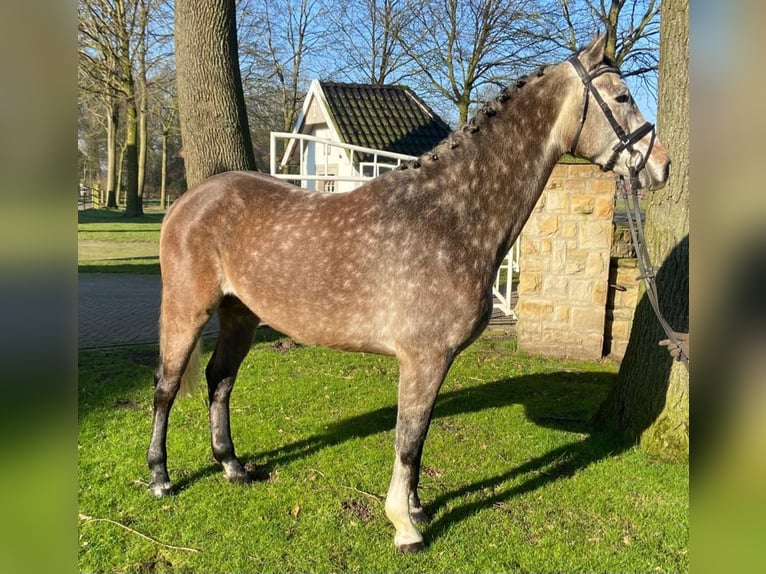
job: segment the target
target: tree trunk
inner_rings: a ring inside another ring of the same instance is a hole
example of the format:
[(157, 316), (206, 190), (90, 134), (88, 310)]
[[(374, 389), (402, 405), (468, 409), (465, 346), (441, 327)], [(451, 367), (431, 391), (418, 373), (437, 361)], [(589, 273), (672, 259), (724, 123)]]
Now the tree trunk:
[(167, 144), (169, 135), (167, 129), (163, 129), (162, 133), (161, 148), (161, 175), (160, 198), (160, 209), (163, 210), (167, 207), (166, 191), (167, 177)]
[(137, 47), (138, 67), (138, 90), (139, 94), (138, 107), (138, 140), (139, 144), (137, 170), (137, 189), (138, 207), (143, 215), (143, 203), (146, 167), (148, 143), (147, 125), (148, 109), (148, 88), (146, 58), (147, 54), (147, 31), (149, 12), (149, 6), (146, 0), (142, 0), (140, 4), (139, 29), (139, 39)]
[(117, 173), (115, 185), (115, 197), (116, 203), (115, 207), (125, 204), (121, 198), (122, 186), (125, 161), (125, 157), (128, 143), (124, 142), (120, 149), (119, 157), (117, 161)]
[(458, 109), (458, 123), (461, 125), (467, 122), (469, 113), (470, 103), (470, 94), (464, 92), (458, 99), (457, 97), (456, 105)]
[(190, 187), (216, 173), (232, 170), (255, 170), (255, 163), (245, 106), (238, 56), (234, 0), (176, 0), (175, 5), (175, 31), (178, 103), (187, 183)]
[(140, 199), (138, 195), (138, 122), (137, 111), (134, 92), (128, 96), (126, 103), (126, 162), (125, 166), (126, 180), (126, 206), (125, 217), (137, 217), (143, 215), (143, 211)]
[(109, 208), (117, 208), (117, 202), (116, 176), (117, 166), (117, 130), (119, 119), (119, 111), (116, 102), (112, 100), (107, 111), (107, 172), (105, 189), (106, 193), (105, 202), (102, 197), (102, 204)]
[(142, 212), (147, 156), (148, 142), (147, 123), (148, 109), (146, 80), (144, 76), (141, 80), (142, 84), (138, 112), (138, 144), (139, 142), (137, 169), (137, 194), (138, 202)]
[[(688, 190), (689, 142), (688, 128), (689, 108), (688, 83), (688, 0), (664, 0), (662, 8), (660, 58), (658, 130), (672, 160), (671, 179), (666, 187), (652, 194), (647, 210), (645, 231), (648, 250), (657, 271), (657, 284), (661, 310), (675, 331), (688, 332), (688, 309), (689, 201)], [(636, 310), (630, 339), (619, 373), (617, 383), (596, 415), (596, 423), (630, 441), (638, 441), (652, 453), (666, 459), (680, 460), (688, 459), (689, 435), (688, 397), (689, 389), (689, 376), (685, 366), (671, 359), (665, 348), (657, 346), (659, 341), (666, 338), (646, 297), (642, 295)]]

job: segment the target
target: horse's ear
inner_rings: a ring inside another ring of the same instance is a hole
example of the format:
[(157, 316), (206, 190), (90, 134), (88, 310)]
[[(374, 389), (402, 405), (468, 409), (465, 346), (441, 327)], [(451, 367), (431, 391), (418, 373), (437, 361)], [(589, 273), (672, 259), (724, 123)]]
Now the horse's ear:
[(607, 34), (604, 32), (593, 39), (581, 52), (579, 58), (581, 61), (585, 70), (590, 71), (594, 69), (604, 61)]

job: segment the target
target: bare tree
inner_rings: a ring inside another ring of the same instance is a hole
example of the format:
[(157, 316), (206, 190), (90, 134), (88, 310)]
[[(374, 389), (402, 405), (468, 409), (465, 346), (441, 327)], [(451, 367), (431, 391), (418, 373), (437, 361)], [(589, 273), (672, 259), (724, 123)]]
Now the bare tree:
[[(110, 173), (114, 172), (116, 133), (117, 106), (120, 102), (125, 111), (126, 216), (136, 216), (142, 213), (138, 190), (138, 118), (134, 72), (135, 42), (138, 28), (141, 24), (141, 0), (79, 0), (78, 6), (79, 73), (82, 79), (81, 85), (86, 85), (102, 92), (108, 111), (108, 127), (110, 142)], [(116, 205), (115, 189), (109, 196), (109, 205)], [(109, 188), (113, 175), (107, 177), (107, 192), (112, 192)]]
[(239, 11), (241, 20), (240, 35), (242, 46), (242, 56), (249, 68), (246, 77), (258, 78), (260, 82), (280, 93), (282, 113), (282, 131), (290, 131), (295, 121), (312, 72), (317, 73), (320, 69), (311, 69), (309, 64), (318, 63), (319, 57), (326, 55), (324, 49), (331, 44), (331, 36), (325, 27), (328, 21), (328, 0), (261, 0), (256, 5), (246, 1), (240, 2)]
[(149, 91), (147, 73), (148, 29), (150, 0), (138, 0), (138, 19), (136, 49), (137, 71), (137, 89), (138, 137), (137, 178), (137, 206), (142, 212), (145, 180), (148, 144), (148, 134), (147, 127), (149, 99)]
[(168, 204), (167, 196), (169, 149), (169, 143), (172, 136), (180, 133), (178, 122), (178, 102), (176, 90), (176, 84), (175, 67), (167, 66), (153, 76), (151, 84), (153, 97), (151, 109), (160, 135), (160, 184), (159, 200), (161, 209), (167, 208)]
[[(119, 89), (114, 77), (118, 72), (116, 64), (118, 49), (115, 36), (108, 32), (109, 16), (103, 13), (99, 6), (90, 2), (78, 1), (78, 75), (81, 103), (85, 94), (91, 94), (97, 97), (103, 110), (103, 124), (107, 138), (107, 153), (106, 178), (104, 188), (106, 195), (103, 199), (107, 207), (117, 207), (115, 190), (116, 176), (116, 136), (119, 123)], [(88, 107), (91, 115), (97, 118), (98, 114), (92, 105)]]
[(399, 39), (407, 25), (414, 17), (415, 9), (412, 0), (362, 0), (357, 2), (342, 3), (331, 14), (336, 36), (344, 48), (339, 56), (342, 60), (340, 74), (353, 81), (380, 85), (400, 82), (412, 73), (411, 60), (400, 44)]
[(553, 13), (546, 27), (546, 33), (550, 39), (566, 52), (573, 52), (588, 41), (597, 29), (607, 33), (606, 55), (615, 61), (626, 77), (637, 77), (645, 89), (652, 94), (656, 94), (656, 77), (659, 54), (660, 0), (612, 0), (608, 3), (604, 0), (556, 0), (560, 11)]
[[(689, 17), (689, 0), (664, 0), (661, 27), (659, 125), (661, 136), (673, 161), (670, 180), (666, 187), (653, 193), (647, 210), (645, 231), (647, 247), (653, 262), (657, 267), (657, 284), (663, 313), (675, 331), (688, 333), (689, 325)], [(689, 437), (689, 372), (681, 363), (673, 360), (657, 342), (666, 338), (644, 294), (637, 307), (630, 339), (617, 381), (597, 415), (597, 423), (633, 441), (639, 440), (653, 452), (665, 458), (688, 459)]]
[[(105, 183), (103, 170), (106, 148), (106, 107), (103, 102), (102, 95), (81, 89), (78, 95), (78, 129), (79, 182), (91, 189), (101, 191)], [(102, 203), (105, 198), (99, 198), (97, 202)]]
[(405, 29), (400, 34), (399, 41), (414, 64), (418, 74), (428, 81), (420, 87), (432, 96), (445, 99), (457, 106), (459, 122), (467, 121), (470, 106), (477, 101), (476, 96), (483, 86), (505, 84), (511, 78), (529, 71), (543, 62), (548, 45), (536, 31), (540, 27), (542, 3), (532, 0), (434, 0), (418, 7)]

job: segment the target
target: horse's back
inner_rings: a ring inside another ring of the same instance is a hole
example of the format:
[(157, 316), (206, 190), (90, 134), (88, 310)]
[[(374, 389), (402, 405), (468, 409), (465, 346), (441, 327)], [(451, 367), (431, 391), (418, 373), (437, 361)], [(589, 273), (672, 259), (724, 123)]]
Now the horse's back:
[(170, 268), (173, 274), (191, 279), (190, 275), (204, 276), (225, 295), (235, 295), (256, 315), (278, 330), (305, 342), (352, 349), (391, 353), (406, 339), (422, 341), (426, 330), (431, 341), (444, 337), (457, 344), (476, 328), (476, 316), (483, 313), (486, 296), (484, 287), (470, 285), (471, 292), (453, 292), (457, 275), (445, 250), (443, 262), (434, 263), (434, 253), (444, 248), (444, 243), (433, 243), (423, 224), (415, 224), (416, 213), (403, 213), (402, 202), (392, 201), (392, 179), (372, 181), (350, 193), (324, 193), (304, 190), (262, 173), (232, 172), (212, 177), (180, 197), (167, 219), (160, 244), (164, 284)]

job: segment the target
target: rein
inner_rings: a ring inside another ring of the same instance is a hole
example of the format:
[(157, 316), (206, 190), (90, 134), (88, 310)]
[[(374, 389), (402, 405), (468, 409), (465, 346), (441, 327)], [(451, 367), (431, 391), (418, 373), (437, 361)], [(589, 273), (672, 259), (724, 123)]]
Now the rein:
[[(619, 185), (626, 208), (626, 212), (632, 240), (635, 250), (640, 273), (637, 279), (643, 279), (645, 286), (646, 294), (651, 304), (655, 314), (661, 326), (668, 338), (668, 346), (672, 349), (677, 349), (676, 359), (683, 362), (688, 372), (689, 366), (689, 353), (688, 344), (680, 339), (678, 335), (672, 328), (661, 312), (659, 304), (658, 292), (655, 279), (655, 274), (647, 248), (641, 221), (640, 209), (637, 192), (634, 188), (629, 192), (622, 177)], [(632, 206), (630, 199), (632, 195)]]
[[(570, 153), (574, 154), (585, 122), (590, 94), (598, 104), (620, 141), (612, 149), (612, 155), (605, 165), (601, 167), (602, 171), (612, 171), (619, 154), (626, 150), (632, 155), (629, 165), (630, 179), (630, 192), (625, 184), (624, 177), (620, 177), (621, 194), (625, 202), (628, 221), (632, 240), (636, 253), (640, 274), (637, 278), (644, 281), (646, 292), (655, 314), (666, 335), (669, 348), (676, 350), (675, 358), (683, 362), (688, 372), (689, 366), (689, 353), (688, 346), (671, 327), (661, 312), (654, 270), (646, 245), (641, 218), (637, 191), (642, 187), (638, 175), (645, 166), (653, 148), (656, 136), (655, 126), (648, 121), (632, 132), (626, 133), (616, 120), (611, 110), (592, 83), (593, 79), (605, 73), (621, 74), (618, 68), (611, 66), (603, 66), (590, 75), (586, 71), (577, 57), (575, 54), (568, 59), (582, 80), (584, 87), (580, 119)], [(633, 145), (650, 133), (651, 137), (645, 156), (635, 149)], [(632, 206), (630, 199), (632, 195)]]

